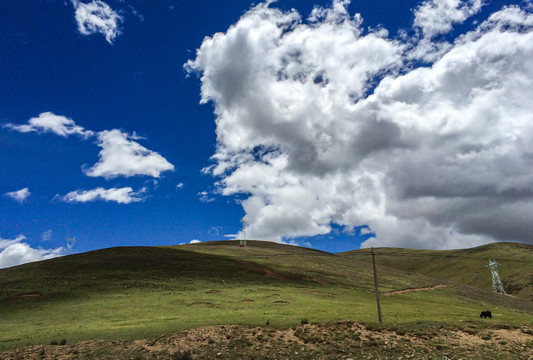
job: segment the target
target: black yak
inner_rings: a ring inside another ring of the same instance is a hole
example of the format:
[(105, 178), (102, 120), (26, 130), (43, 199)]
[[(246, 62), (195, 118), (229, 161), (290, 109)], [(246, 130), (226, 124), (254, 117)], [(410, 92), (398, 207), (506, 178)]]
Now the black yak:
[(492, 318), (492, 314), (490, 310), (489, 312), (488, 310), (486, 311), (482, 311), (480, 315), (480, 318)]

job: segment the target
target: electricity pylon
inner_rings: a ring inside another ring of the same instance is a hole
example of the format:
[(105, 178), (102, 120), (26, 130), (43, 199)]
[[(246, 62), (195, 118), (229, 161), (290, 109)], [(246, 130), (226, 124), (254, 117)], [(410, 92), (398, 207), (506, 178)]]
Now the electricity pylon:
[(246, 246), (246, 226), (249, 224), (244, 216), (241, 220), (242, 228), (241, 233), (241, 237), (239, 245), (242, 246), (240, 247)]
[(503, 293), (501, 294), (506, 294), (504, 289), (501, 280), (497, 271), (497, 266), (502, 264), (497, 263), (497, 262), (490, 259), (489, 260), (489, 265), (486, 267), (489, 267), (491, 272), (492, 278), (493, 290), (496, 292)]

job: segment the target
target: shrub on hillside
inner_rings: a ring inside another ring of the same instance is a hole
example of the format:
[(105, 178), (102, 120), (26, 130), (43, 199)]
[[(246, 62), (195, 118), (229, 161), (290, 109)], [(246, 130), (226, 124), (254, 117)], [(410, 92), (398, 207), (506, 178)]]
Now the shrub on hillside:
[(172, 360), (192, 360), (192, 354), (190, 350), (184, 350), (186, 351), (182, 351), (174, 353), (172, 357)]
[(66, 345), (67, 341), (66, 339), (62, 339), (61, 341), (53, 340), (51, 341), (50, 345)]

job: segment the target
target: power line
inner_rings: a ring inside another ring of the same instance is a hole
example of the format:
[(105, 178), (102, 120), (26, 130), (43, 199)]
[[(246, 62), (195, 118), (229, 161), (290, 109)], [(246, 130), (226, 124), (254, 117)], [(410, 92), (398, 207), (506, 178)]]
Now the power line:
[[(247, 258), (280, 257), (286, 257), (290, 256), (305, 257), (310, 256), (344, 258), (348, 259), (354, 256), (369, 256), (373, 255), (369, 252), (360, 252), (344, 256), (340, 255), (327, 253), (307, 254), (269, 254), (251, 255), (247, 255), (240, 254), (238, 255)], [(479, 257), (456, 255), (425, 254), (399, 253), (401, 252), (385, 252), (387, 253), (376, 252), (375, 255), (378, 256), (392, 256), (415, 257), (423, 257), (442, 258), (444, 259), (449, 258), (472, 259), (482, 260), (484, 261), (488, 258), (484, 257)], [(533, 260), (521, 259), (501, 258), (497, 258), (501, 261), (529, 262), (533, 262)]]
[[(435, 254), (423, 254), (395, 252), (376, 252), (375, 255), (383, 255), (387, 256), (391, 255), (395, 256), (416, 257), (423, 257), (442, 258), (446, 259), (447, 258), (456, 258), (469, 259), (486, 260), (486, 257), (480, 257), (464, 255), (457, 255)], [(529, 262), (533, 262), (533, 260), (510, 258), (497, 258), (501, 261), (508, 261)], [(355, 253), (345, 256), (350, 257), (354, 255), (371, 255), (371, 253), (363, 252), (358, 252), (360, 253)], [(339, 256), (344, 257), (343, 254)]]
[(373, 268), (374, 282), (375, 286), (375, 290), (377, 306), (379, 323), (381, 324), (382, 322), (382, 317), (380, 301), (379, 294), (378, 283), (377, 272), (376, 268), (374, 252), (374, 248), (372, 248), (371, 251)]

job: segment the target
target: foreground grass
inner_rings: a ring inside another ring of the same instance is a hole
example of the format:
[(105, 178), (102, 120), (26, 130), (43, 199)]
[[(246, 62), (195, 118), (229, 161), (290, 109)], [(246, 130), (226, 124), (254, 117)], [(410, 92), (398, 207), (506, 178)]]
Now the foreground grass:
[[(376, 305), (372, 285), (372, 272), (365, 263), (307, 249), (251, 242), (249, 247), (240, 249), (233, 244), (163, 248), (115, 248), (35, 263), (0, 271), (0, 326), (1, 332), (0, 351), (22, 346), (44, 344), (65, 339), (70, 343), (90, 339), (143, 339), (203, 326), (236, 324), (262, 326), (274, 329), (288, 328), (297, 325), (304, 319), (314, 322), (325, 322), (341, 319), (373, 323), (376, 319)], [(522, 301), (470, 288), (449, 285), (436, 290), (381, 296), (384, 322), (388, 326), (412, 326), (418, 322), (424, 323), (433, 322), (463, 324), (475, 323), (486, 324), (479, 319), (480, 310), (491, 309), (494, 315), (491, 324), (519, 327), (533, 322), (530, 306)], [(438, 280), (380, 268), (380, 277), (384, 291), (434, 285)]]

